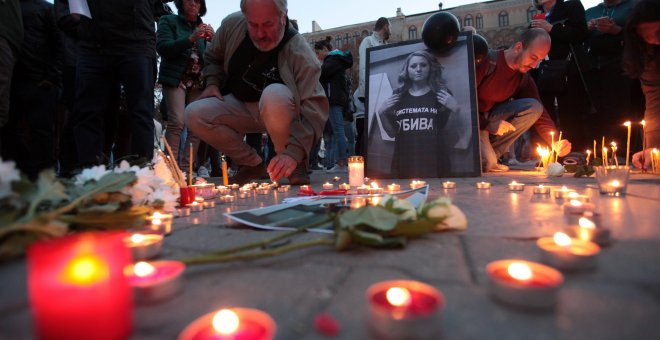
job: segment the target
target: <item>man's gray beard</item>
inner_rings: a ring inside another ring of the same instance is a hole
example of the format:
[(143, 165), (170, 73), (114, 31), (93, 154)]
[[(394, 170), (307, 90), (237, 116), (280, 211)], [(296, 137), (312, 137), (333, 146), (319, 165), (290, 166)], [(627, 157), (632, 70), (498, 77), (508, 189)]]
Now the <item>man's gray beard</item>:
[(284, 26), (281, 26), (281, 30), (280, 35), (278, 39), (276, 44), (271, 48), (267, 50), (264, 50), (262, 49), (251, 39), (255, 48), (262, 52), (268, 52), (274, 49), (279, 45), (283, 38), (285, 33), (285, 29), (286, 25), (282, 25)]

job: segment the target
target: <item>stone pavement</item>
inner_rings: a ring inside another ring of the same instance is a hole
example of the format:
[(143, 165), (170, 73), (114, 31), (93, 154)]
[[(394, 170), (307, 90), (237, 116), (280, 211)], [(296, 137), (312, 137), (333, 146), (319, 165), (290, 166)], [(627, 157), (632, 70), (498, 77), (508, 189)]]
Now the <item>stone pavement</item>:
[[(174, 339), (191, 322), (200, 316), (223, 307), (245, 307), (261, 309), (271, 315), (277, 324), (277, 339), (324, 339), (313, 327), (313, 318), (320, 313), (330, 314), (342, 324), (338, 339), (369, 339), (365, 291), (372, 283), (393, 279), (414, 279), (431, 285), (443, 292), (447, 304), (443, 314), (441, 339), (660, 339), (660, 186), (660, 176), (633, 175), (626, 197), (599, 196), (594, 178), (575, 179), (571, 175), (549, 179), (532, 172), (512, 172), (502, 174), (489, 174), (482, 178), (455, 179), (458, 189), (446, 190), (441, 188), (442, 179), (430, 179), (431, 198), (447, 195), (465, 212), (469, 222), (468, 231), (439, 233), (411, 241), (405, 249), (381, 250), (358, 248), (339, 253), (330, 248), (313, 248), (261, 260), (189, 267), (185, 272), (184, 289), (176, 296), (159, 304), (135, 306), (133, 339)], [(559, 294), (559, 304), (550, 312), (527, 312), (497, 303), (489, 296), (484, 268), (491, 261), (508, 258), (516, 258), (539, 261), (535, 238), (549, 235), (565, 226), (562, 207), (553, 197), (532, 195), (531, 183), (552, 185), (566, 185), (590, 196), (604, 220), (602, 224), (612, 230), (614, 242), (599, 254), (597, 269), (587, 272), (565, 273), (565, 283)], [(243, 200), (231, 205), (220, 204), (214, 209), (175, 220), (174, 231), (165, 241), (162, 259), (178, 259), (274, 236), (278, 232), (256, 230), (228, 224), (223, 212), (271, 204), (298, 192), (296, 187), (288, 193)], [(0, 339), (29, 339), (34, 337), (26, 289), (26, 271), (24, 258), (0, 265)], [(335, 175), (318, 172), (312, 176), (313, 188), (317, 190)], [(510, 193), (506, 185), (512, 180), (529, 184), (523, 193)], [(494, 185), (490, 190), (475, 190), (474, 182), (488, 180)], [(307, 240), (325, 236), (311, 233), (302, 235), (300, 239)], [(408, 185), (408, 180), (380, 181), (381, 187), (392, 182)]]

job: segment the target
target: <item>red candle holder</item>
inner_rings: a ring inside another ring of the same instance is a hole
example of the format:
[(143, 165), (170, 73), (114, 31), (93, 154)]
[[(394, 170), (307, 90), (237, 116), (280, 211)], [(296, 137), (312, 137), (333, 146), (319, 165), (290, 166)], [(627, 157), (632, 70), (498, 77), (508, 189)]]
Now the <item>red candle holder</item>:
[(191, 186), (187, 187), (181, 187), (180, 190), (180, 206), (186, 206), (190, 204), (195, 201), (196, 196), (196, 192), (195, 187)]
[(377, 283), (368, 288), (366, 295), (369, 306), (370, 319), (369, 317), (371, 331), (379, 338), (394, 339), (432, 339), (440, 333), (441, 312), (444, 307), (444, 297), (440, 292), (431, 286), (417, 281), (401, 280), (395, 280)]
[(28, 285), (31, 309), (34, 316), (38, 337), (42, 339), (122, 339), (130, 336), (132, 324), (132, 295), (130, 286), (124, 274), (124, 269), (131, 261), (131, 253), (122, 240), (128, 235), (122, 232), (98, 232), (94, 233), (81, 233), (53, 240), (37, 242), (27, 250), (28, 274)]
[(134, 265), (127, 266), (125, 274), (129, 279), (130, 283), (133, 288), (137, 301), (142, 302), (152, 302), (164, 300), (176, 294), (182, 289), (181, 276), (185, 269), (185, 265), (179, 261), (155, 261), (153, 262), (140, 262)]
[(209, 339), (218, 340), (270, 340), (274, 338), (276, 331), (276, 324), (268, 314), (259, 310), (243, 308), (233, 308), (229, 309), (225, 309), (206, 314), (187, 326), (179, 336), (178, 340), (205, 340)]
[[(489, 263), (485, 269), (489, 279), (490, 292), (495, 299), (509, 305), (531, 309), (548, 309), (555, 306), (557, 298), (557, 294), (564, 281), (563, 275), (558, 271), (553, 268), (540, 264), (528, 261), (507, 259)], [(514, 267), (522, 267), (524, 273), (516, 273)]]

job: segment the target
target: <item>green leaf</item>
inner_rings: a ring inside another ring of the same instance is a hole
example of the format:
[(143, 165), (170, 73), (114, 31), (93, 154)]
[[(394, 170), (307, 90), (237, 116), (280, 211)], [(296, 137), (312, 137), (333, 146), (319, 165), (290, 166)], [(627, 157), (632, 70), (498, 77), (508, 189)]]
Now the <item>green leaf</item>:
[(108, 173), (101, 178), (98, 182), (89, 182), (85, 184), (80, 192), (80, 196), (105, 192), (114, 192), (119, 191), (133, 182), (137, 180), (136, 174), (132, 172), (126, 172), (122, 173)]
[(396, 228), (386, 235), (393, 236), (400, 236), (415, 237), (420, 236), (434, 232), (436, 228), (438, 221), (427, 219), (422, 220), (408, 221), (402, 221), (397, 224)]
[(397, 215), (380, 206), (366, 206), (361, 208), (347, 211), (340, 215), (339, 216), (339, 229), (347, 230), (348, 229), (353, 229), (359, 226), (367, 226), (382, 231), (387, 231), (391, 230), (395, 227), (399, 220)]
[(24, 193), (24, 199), (30, 202), (30, 205), (27, 212), (19, 221), (27, 221), (33, 218), (40, 204), (47, 201), (52, 203), (54, 205), (63, 200), (68, 199), (68, 196), (66, 195), (64, 186), (56, 179), (55, 174), (53, 170), (45, 170), (40, 173), (36, 184), (36, 188), (34, 187)]
[(370, 246), (378, 246), (383, 244), (383, 237), (378, 234), (369, 232), (357, 230), (351, 230), (350, 233), (353, 239), (356, 243), (365, 245)]

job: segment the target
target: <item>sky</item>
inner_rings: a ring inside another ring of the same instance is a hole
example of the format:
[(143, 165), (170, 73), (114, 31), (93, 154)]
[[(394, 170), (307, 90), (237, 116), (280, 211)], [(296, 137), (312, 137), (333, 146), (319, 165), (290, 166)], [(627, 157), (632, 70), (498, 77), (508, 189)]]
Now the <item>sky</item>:
[[(443, 1), (443, 8), (449, 8), (471, 3), (484, 2), (480, 0), (367, 0), (288, 0), (289, 18), (297, 19), (301, 33), (307, 33), (312, 31), (312, 20), (316, 20), (323, 29), (327, 29), (365, 22), (374, 21), (380, 17), (394, 17), (398, 7), (406, 15), (428, 12), (437, 10), (439, 2)], [(203, 18), (205, 22), (211, 24), (216, 30), (223, 17), (231, 13), (240, 10), (240, 0), (206, 0), (208, 10), (207, 15)], [(597, 5), (602, 0), (581, 0), (585, 9)]]

